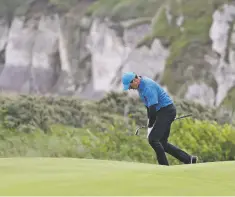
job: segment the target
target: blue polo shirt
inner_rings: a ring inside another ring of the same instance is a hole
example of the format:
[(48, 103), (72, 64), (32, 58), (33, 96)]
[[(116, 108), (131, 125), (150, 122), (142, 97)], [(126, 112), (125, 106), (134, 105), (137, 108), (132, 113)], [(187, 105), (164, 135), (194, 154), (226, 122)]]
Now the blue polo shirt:
[(145, 106), (149, 107), (152, 105), (157, 104), (156, 108), (157, 112), (160, 108), (167, 106), (171, 104), (173, 104), (173, 102), (172, 100), (164, 89), (157, 83), (151, 79), (147, 77), (142, 77), (139, 85), (138, 90), (140, 98), (145, 105)]

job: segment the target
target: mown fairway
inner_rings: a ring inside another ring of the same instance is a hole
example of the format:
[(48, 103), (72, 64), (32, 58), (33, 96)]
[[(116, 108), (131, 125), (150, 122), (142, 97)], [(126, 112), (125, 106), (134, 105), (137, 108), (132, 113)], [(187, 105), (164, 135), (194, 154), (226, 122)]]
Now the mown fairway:
[(148, 164), (108, 161), (64, 158), (6, 158), (0, 159), (0, 195), (91, 195), (185, 195), (189, 195), (193, 196), (200, 195), (235, 195), (235, 162), (223, 162), (202, 164), (173, 166), (168, 167)]

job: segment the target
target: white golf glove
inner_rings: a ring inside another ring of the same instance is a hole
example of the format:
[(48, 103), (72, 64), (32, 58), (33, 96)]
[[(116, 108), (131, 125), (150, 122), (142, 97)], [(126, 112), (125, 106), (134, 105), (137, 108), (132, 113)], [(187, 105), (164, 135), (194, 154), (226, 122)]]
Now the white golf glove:
[[(147, 128), (147, 139), (149, 137), (149, 133), (150, 134), (153, 127), (149, 128)], [(148, 118), (147, 122), (147, 126), (148, 126), (149, 120)]]
[(148, 138), (151, 132), (153, 127), (149, 128), (147, 128), (147, 138)]

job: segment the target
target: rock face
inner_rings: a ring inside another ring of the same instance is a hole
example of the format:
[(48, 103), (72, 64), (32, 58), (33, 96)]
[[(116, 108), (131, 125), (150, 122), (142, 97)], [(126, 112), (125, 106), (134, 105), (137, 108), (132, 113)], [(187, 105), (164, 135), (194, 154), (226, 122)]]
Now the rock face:
[(122, 33), (122, 37), (114, 30), (108, 22), (97, 20), (95, 20), (92, 25), (90, 31), (90, 42), (89, 47), (92, 52), (93, 73), (94, 79), (94, 89), (101, 91), (108, 91), (113, 90), (120, 87), (120, 77), (122, 72), (129, 71), (133, 71), (153, 78), (160, 77), (164, 71), (165, 62), (169, 54), (169, 50), (163, 47), (161, 43), (158, 39), (154, 40), (150, 48), (144, 46), (140, 48), (136, 48), (139, 39), (144, 38), (145, 32), (149, 31), (150, 26), (145, 24), (134, 27), (131, 29), (125, 29), (123, 24), (120, 28)]
[(38, 22), (32, 21), (24, 22), (24, 18), (16, 18), (13, 20), (11, 28), (8, 29), (8, 36), (6, 41), (5, 52), (5, 64), (4, 68), (1, 73), (0, 78), (0, 82), (1, 88), (8, 90), (28, 92), (38, 92), (45, 93), (49, 91), (53, 86), (55, 82), (57, 73), (56, 68), (56, 62), (54, 62), (54, 57), (58, 50), (58, 29), (59, 31), (58, 21), (54, 18), (42, 16)]
[(205, 84), (200, 84), (194, 83), (189, 86), (186, 94), (186, 98), (191, 99), (201, 99), (200, 103), (207, 104), (211, 106), (219, 106), (226, 97), (228, 92), (235, 84), (235, 47), (235, 25), (234, 27), (235, 19), (235, 5), (224, 4), (219, 10), (214, 11), (213, 16), (212, 15), (213, 21), (209, 31), (209, 35), (212, 42), (211, 47), (208, 52), (204, 55), (204, 59), (209, 65), (209, 73), (214, 77), (216, 87), (213, 91), (213, 87)]
[[(229, 91), (235, 87), (235, 6), (233, 2), (226, 4), (222, 1), (217, 0), (217, 7), (212, 9), (209, 5), (204, 5), (197, 9), (201, 16), (192, 16), (186, 10), (184, 0), (178, 1), (177, 5), (173, 5), (168, 2), (156, 0), (156, 9), (147, 1), (135, 0), (136, 6), (147, 6), (151, 13), (138, 14), (135, 10), (125, 14), (134, 15), (125, 18), (121, 10), (131, 5), (125, 4), (116, 6), (112, 4), (113, 15), (104, 12), (100, 15), (91, 14), (94, 10), (85, 16), (85, 12), (93, 2), (85, 1), (64, 14), (60, 14), (54, 11), (45, 13), (41, 8), (29, 15), (14, 16), (10, 24), (5, 18), (0, 19), (0, 87), (2, 91), (10, 91), (28, 93), (70, 95), (76, 95), (92, 99), (101, 98), (106, 91), (121, 91), (121, 74), (126, 71), (133, 71), (152, 78), (163, 85), (173, 95), (195, 101), (205, 105), (218, 106), (226, 99)], [(94, 6), (97, 13), (102, 5), (97, 1)], [(208, 6), (209, 13), (205, 13), (201, 10), (203, 6)], [(199, 0), (194, 4), (205, 3), (203, 0)], [(181, 12), (174, 13), (177, 6)], [(201, 30), (200, 20), (205, 27)], [(111, 10), (104, 8), (107, 12)], [(48, 4), (48, 0), (43, 3)], [(188, 6), (198, 6), (189, 4)]]
[(213, 15), (213, 22), (210, 29), (210, 37), (212, 41), (212, 50), (218, 54), (219, 58), (216, 59), (210, 58), (210, 61), (208, 61), (215, 69), (212, 71), (218, 85), (217, 89), (217, 93), (215, 99), (215, 104), (218, 105), (221, 103), (226, 96), (229, 90), (235, 86), (235, 28), (235, 5), (230, 5), (226, 4), (222, 6), (222, 10), (216, 10)]

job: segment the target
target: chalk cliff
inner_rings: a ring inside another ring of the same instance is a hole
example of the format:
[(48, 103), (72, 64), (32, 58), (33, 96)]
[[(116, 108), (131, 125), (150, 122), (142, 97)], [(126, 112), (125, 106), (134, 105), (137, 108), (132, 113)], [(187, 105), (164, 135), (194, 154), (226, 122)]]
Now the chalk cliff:
[(182, 0), (174, 1), (152, 0), (133, 0), (119, 1), (115, 0), (81, 1), (76, 2), (65, 10), (59, 11), (59, 4), (64, 1), (35, 0), (19, 5), (10, 18), (7, 14), (1, 14), (0, 23), (0, 87), (2, 91), (29, 93), (67, 95), (76, 95), (92, 99), (101, 98), (106, 91), (121, 91), (120, 74), (125, 71), (134, 71), (141, 75), (145, 75), (153, 78), (164, 86), (170, 94), (195, 101), (210, 106), (218, 106), (222, 104), (230, 104), (235, 95), (235, 1), (216, 0), (212, 1), (199, 0), (195, 1)]

